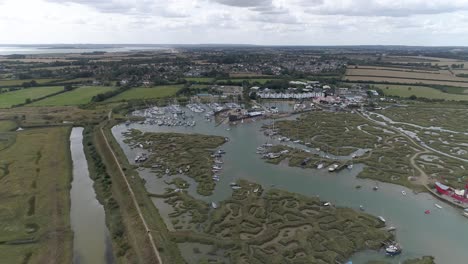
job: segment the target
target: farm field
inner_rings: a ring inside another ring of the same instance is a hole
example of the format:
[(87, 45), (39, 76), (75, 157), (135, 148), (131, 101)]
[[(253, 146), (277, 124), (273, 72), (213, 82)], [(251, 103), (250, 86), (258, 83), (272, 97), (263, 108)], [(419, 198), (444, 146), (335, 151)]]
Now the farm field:
[(420, 97), (431, 99), (440, 99), (458, 101), (468, 101), (468, 94), (459, 94), (445, 93), (437, 89), (425, 86), (398, 85), (380, 84), (375, 84), (372, 86), (382, 89), (385, 95), (391, 96), (408, 97), (414, 95)]
[(106, 100), (106, 102), (112, 102), (128, 100), (147, 99), (155, 99), (167, 97), (175, 96), (177, 92), (183, 85), (167, 85), (165, 86), (157, 86), (149, 88), (144, 88), (140, 87), (136, 88), (133, 88)]
[(440, 81), (430, 80), (414, 79), (396, 78), (376, 76), (356, 76), (348, 75), (344, 77), (345, 80), (353, 82), (374, 82), (378, 83), (387, 82), (397, 84), (419, 84), (434, 85), (449, 86), (453, 86), (465, 88), (468, 88), (468, 82), (462, 82)]
[(29, 82), (33, 80), (34, 80), (39, 84), (45, 84), (57, 81), (60, 79), (26, 79), (24, 80), (0, 80), (0, 86), (4, 87), (7, 86), (19, 86), (23, 84), (25, 82)]
[(256, 78), (251, 78), (253, 79), (248, 78), (244, 79), (240, 78), (242, 79), (226, 79), (218, 80), (217, 83), (224, 82), (228, 82), (230, 81), (236, 83), (241, 83), (239, 82), (247, 81), (251, 83), (251, 84), (257, 82), (261, 84), (264, 84), (269, 81), (274, 80), (274, 79)]
[(24, 89), (3, 93), (0, 94), (0, 108), (9, 108), (13, 106), (18, 104), (25, 103), (26, 98), (32, 100), (46, 96), (51, 94), (56, 93), (64, 89), (62, 86), (54, 86), (52, 87), (36, 87)]
[(448, 70), (430, 71), (422, 71), (418, 70), (410, 71), (406, 68), (393, 68), (391, 69), (387, 68), (373, 67), (371, 68), (367, 67), (365, 68), (348, 68), (346, 71), (346, 77), (356, 76), (360, 76), (367, 77), (373, 76), (373, 77), (411, 79), (415, 79), (422, 80), (419, 82), (423, 82), (427, 80), (438, 81), (461, 82), (467, 82), (468, 80), (465, 78), (457, 77), (451, 74)]
[(70, 229), (69, 209), (69, 191), (71, 179), (71, 165), (68, 138), (70, 129), (66, 127), (56, 127), (25, 130), (17, 134), (15, 143), (9, 147), (0, 151), (0, 174), (2, 201), (0, 209), (0, 257), (3, 263), (71, 263), (72, 247), (72, 233)]
[(104, 93), (111, 90), (116, 89), (112, 87), (92, 86), (88, 86), (86, 87), (81, 87), (73, 90), (69, 92), (63, 93), (56, 96), (50, 97), (33, 103), (32, 106), (58, 106), (77, 105), (86, 104), (91, 102), (92, 97), (100, 93)]
[(465, 61), (457, 59), (443, 58), (424, 56), (386, 56), (388, 57), (384, 57), (382, 61), (386, 62), (399, 63), (431, 63), (431, 65), (445, 66), (449, 66), (453, 64), (468, 64), (468, 61)]
[(211, 83), (215, 80), (214, 78), (202, 77), (188, 77), (184, 78), (184, 79), (191, 82), (198, 82), (207, 83)]

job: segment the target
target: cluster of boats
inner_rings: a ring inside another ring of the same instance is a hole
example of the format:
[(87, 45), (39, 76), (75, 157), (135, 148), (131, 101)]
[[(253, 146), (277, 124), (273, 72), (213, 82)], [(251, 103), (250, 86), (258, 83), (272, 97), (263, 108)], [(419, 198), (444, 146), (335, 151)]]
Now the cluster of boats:
[(214, 158), (214, 163), (212, 167), (212, 171), (214, 175), (213, 174), (212, 178), (214, 181), (219, 181), (220, 179), (220, 177), (218, 173), (220, 173), (223, 168), (222, 165), (223, 164), (222, 157), (226, 152), (223, 150), (219, 150), (217, 151), (210, 156), (213, 158)]
[(137, 155), (134, 160), (136, 164), (137, 163), (140, 163), (146, 161), (148, 158), (146, 153), (142, 153), (142, 154)]
[(206, 109), (201, 105), (199, 104), (188, 104), (186, 105), (189, 110), (196, 113), (200, 113), (205, 112)]

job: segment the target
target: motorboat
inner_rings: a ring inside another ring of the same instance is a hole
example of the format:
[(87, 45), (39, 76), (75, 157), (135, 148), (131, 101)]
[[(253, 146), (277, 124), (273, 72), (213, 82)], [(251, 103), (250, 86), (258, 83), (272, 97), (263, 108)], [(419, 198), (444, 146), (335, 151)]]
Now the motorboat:
[(401, 191), (402, 195), (406, 196), (407, 195), (406, 191), (402, 190), (404, 191)]
[(378, 216), (378, 219), (385, 223), (386, 221), (382, 216)]
[(438, 204), (434, 204), (435, 206), (436, 207), (440, 209), (444, 208), (442, 206)]
[(402, 251), (401, 247), (396, 243), (388, 245), (385, 249), (386, 253), (386, 254), (390, 256), (394, 256), (400, 254)]
[(217, 209), (218, 207), (217, 203), (215, 202), (211, 202), (211, 206), (213, 209)]

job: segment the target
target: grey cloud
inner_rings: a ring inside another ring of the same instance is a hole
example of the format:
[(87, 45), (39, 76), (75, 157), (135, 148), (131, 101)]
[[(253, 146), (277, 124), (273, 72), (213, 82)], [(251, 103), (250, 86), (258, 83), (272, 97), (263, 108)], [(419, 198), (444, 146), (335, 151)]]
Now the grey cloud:
[(126, 14), (143, 15), (151, 15), (164, 17), (171, 18), (176, 18), (187, 17), (187, 15), (180, 12), (176, 10), (170, 9), (168, 5), (164, 2), (159, 3), (159, 2), (151, 0), (140, 0), (136, 1), (128, 0), (65, 0), (67, 1), (59, 0), (46, 0), (50, 2), (63, 3), (71, 3), (84, 5), (92, 7), (101, 12), (106, 13)]

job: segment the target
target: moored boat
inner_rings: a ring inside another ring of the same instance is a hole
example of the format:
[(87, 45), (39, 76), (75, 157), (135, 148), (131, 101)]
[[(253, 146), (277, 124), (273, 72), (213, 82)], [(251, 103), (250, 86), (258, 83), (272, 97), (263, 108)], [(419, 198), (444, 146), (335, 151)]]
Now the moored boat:
[(386, 253), (386, 254), (390, 256), (394, 256), (400, 254), (402, 251), (401, 247), (396, 243), (388, 245), (385, 249)]
[(443, 207), (442, 206), (438, 204), (434, 204), (437, 208), (442, 209)]

